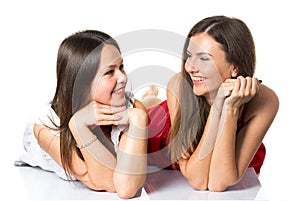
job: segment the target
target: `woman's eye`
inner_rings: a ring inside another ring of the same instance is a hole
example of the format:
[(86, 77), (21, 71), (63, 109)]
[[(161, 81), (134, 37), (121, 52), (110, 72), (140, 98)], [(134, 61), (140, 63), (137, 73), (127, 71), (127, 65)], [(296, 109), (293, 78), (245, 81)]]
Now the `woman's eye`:
[(207, 57), (200, 57), (200, 60), (203, 61), (209, 61), (209, 58)]
[(119, 68), (121, 72), (122, 71), (124, 70), (124, 64), (121, 64)]
[(110, 70), (106, 72), (105, 75), (110, 75), (114, 73), (114, 70)]

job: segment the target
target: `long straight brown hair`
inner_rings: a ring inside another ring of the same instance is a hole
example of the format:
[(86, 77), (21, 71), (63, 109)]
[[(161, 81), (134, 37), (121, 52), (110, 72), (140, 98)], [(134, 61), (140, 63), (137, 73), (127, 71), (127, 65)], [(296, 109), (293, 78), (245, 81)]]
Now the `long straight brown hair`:
[(56, 113), (60, 120), (60, 125), (55, 125), (60, 134), (60, 148), (62, 164), (68, 178), (71, 178), (69, 173), (73, 172), (72, 165), (72, 155), (75, 149), (79, 157), (83, 159), (82, 154), (76, 146), (75, 140), (68, 126), (70, 120), (73, 114), (86, 105), (91, 100), (90, 97), (91, 84), (95, 76), (99, 65), (102, 48), (104, 44), (110, 44), (115, 46), (120, 52), (120, 49), (116, 41), (106, 33), (94, 30), (88, 30), (84, 31), (78, 32), (63, 40), (58, 50), (56, 71), (57, 73), (57, 80), (56, 91), (53, 99), (51, 102), (51, 107)]
[(185, 64), (187, 60), (187, 49), (189, 44), (190, 38), (196, 34), (204, 32), (208, 34), (218, 42), (225, 53), (226, 60), (234, 65), (238, 70), (238, 75), (247, 76), (253, 76), (254, 74), (256, 62), (255, 47), (252, 35), (246, 24), (241, 20), (224, 16), (212, 16), (202, 20), (193, 26), (188, 35), (185, 42), (182, 55), (182, 65), (181, 69), (178, 94), (179, 105), (177, 109), (174, 121), (169, 133), (170, 153), (173, 162), (185, 155), (191, 155), (196, 148), (200, 141), (204, 130), (210, 109), (210, 106), (204, 96), (196, 96), (193, 92), (193, 86), (191, 78), (185, 69)]

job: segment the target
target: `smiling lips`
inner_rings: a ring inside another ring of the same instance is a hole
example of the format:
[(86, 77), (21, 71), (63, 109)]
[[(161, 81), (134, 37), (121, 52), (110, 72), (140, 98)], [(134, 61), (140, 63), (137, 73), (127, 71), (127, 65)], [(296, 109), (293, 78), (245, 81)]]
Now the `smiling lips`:
[(123, 87), (118, 89), (117, 89), (113, 91), (114, 94), (123, 96), (125, 93), (125, 87)]
[(204, 83), (204, 82), (206, 78), (201, 76), (196, 76), (198, 77), (191, 77), (193, 84), (200, 84)]

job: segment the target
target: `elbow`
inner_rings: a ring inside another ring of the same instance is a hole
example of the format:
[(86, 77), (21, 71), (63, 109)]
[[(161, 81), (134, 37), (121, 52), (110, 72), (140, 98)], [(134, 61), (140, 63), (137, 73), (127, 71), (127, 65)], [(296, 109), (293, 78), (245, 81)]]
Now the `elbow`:
[(228, 187), (229, 186), (221, 183), (215, 183), (213, 184), (209, 184), (208, 187), (209, 191), (216, 192), (221, 192), (225, 191)]
[(119, 197), (123, 199), (127, 199), (135, 197), (142, 186), (143, 186), (146, 179), (146, 175), (135, 175), (130, 177), (130, 176), (126, 178), (126, 176), (122, 176), (115, 179), (115, 185), (116, 191)]
[(188, 181), (190, 185), (190, 186), (196, 190), (203, 191), (208, 190), (214, 192), (222, 192), (226, 190), (229, 186), (234, 185), (232, 184), (237, 182), (230, 181), (232, 182), (221, 180), (223, 179), (219, 179), (215, 181), (211, 181), (207, 179), (192, 178), (194, 179), (189, 179)]
[(209, 191), (216, 192), (222, 192), (224, 191), (229, 187), (239, 182), (241, 180), (238, 178), (231, 178), (227, 179), (223, 178), (215, 178), (217, 179), (213, 179), (209, 180), (208, 187)]
[(188, 181), (191, 187), (196, 190), (203, 191), (207, 190), (208, 188), (208, 183), (207, 179), (195, 178), (191, 178), (189, 179), (188, 180)]
[(118, 195), (121, 199), (128, 199), (132, 198), (136, 196), (138, 191), (142, 186), (143, 185), (133, 184), (128, 184), (126, 185), (122, 185), (116, 186), (116, 191)]
[(92, 190), (97, 191), (104, 191), (114, 193), (116, 192), (115, 188), (113, 186), (99, 185), (88, 185), (86, 186)]
[(187, 180), (190, 186), (194, 189), (199, 191), (203, 191), (208, 190), (208, 182), (209, 176), (207, 172), (203, 171), (197, 173), (197, 175), (193, 167), (193, 166), (188, 165), (184, 167), (186, 168), (181, 168), (181, 172), (182, 171), (184, 176)]
[(116, 190), (113, 184), (113, 183), (108, 181), (103, 183), (104, 182), (91, 182), (93, 181), (84, 182), (82, 181), (86, 186), (92, 190), (97, 191), (105, 191), (113, 193), (117, 191)]
[(121, 189), (117, 190), (117, 192), (118, 196), (122, 199), (129, 199), (135, 197), (137, 193), (138, 189), (132, 188), (128, 188), (126, 189)]

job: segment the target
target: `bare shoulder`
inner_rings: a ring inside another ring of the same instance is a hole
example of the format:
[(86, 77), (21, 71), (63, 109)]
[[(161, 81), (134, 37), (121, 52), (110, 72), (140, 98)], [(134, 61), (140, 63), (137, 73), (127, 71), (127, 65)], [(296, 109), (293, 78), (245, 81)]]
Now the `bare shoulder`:
[(267, 116), (271, 117), (269, 118), (274, 118), (279, 108), (279, 99), (277, 95), (272, 89), (265, 85), (261, 84), (261, 85), (257, 94), (247, 105), (248, 110), (247, 111), (247, 116), (250, 118), (254, 116), (254, 115)]
[(276, 93), (270, 88), (265, 85), (262, 84), (260, 87), (257, 97), (259, 103), (260, 101), (262, 104), (266, 104), (273, 108), (277, 111), (279, 107), (279, 99)]
[(142, 110), (146, 112), (147, 112), (147, 109), (144, 104), (140, 101), (136, 99), (135, 98), (134, 104), (134, 108), (137, 108)]

